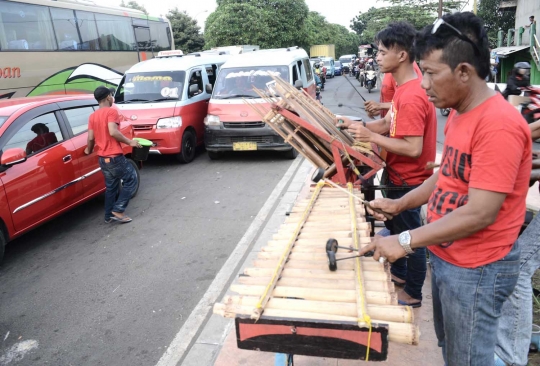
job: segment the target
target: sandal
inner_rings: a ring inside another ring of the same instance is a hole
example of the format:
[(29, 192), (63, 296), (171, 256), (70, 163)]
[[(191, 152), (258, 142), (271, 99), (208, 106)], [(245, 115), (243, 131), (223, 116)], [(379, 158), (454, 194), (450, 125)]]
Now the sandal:
[(132, 219), (131, 218), (127, 216), (119, 217), (113, 215), (112, 217), (111, 215), (111, 220), (116, 221), (122, 223), (128, 223), (132, 221)]
[(405, 306), (409, 306), (413, 308), (417, 308), (422, 306), (422, 305), (421, 301), (418, 302), (408, 303), (405, 301), (399, 300), (398, 298), (398, 304), (401, 305)]

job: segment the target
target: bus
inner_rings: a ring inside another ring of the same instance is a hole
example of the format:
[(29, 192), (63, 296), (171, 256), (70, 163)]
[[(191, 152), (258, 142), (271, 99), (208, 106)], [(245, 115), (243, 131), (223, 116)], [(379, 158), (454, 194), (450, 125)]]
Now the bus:
[(171, 25), (166, 18), (150, 16), (138, 10), (120, 7), (99, 6), (92, 1), (84, 0), (0, 0), (0, 99), (42, 95), (91, 93), (99, 85), (117, 86), (126, 70), (140, 61), (152, 58), (160, 51), (174, 49)]

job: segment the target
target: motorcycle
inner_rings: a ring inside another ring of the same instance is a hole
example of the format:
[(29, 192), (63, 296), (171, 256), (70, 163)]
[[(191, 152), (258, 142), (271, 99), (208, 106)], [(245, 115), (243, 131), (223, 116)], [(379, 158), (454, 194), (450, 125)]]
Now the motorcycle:
[(530, 98), (530, 101), (521, 104), (521, 114), (527, 122), (529, 124), (534, 122), (540, 119), (540, 88), (530, 86), (528, 87), (522, 88), (525, 96)]
[(440, 108), (440, 111), (441, 115), (446, 117), (450, 114), (451, 110), (451, 108)]
[(365, 78), (364, 82), (365, 86), (370, 94), (371, 90), (375, 88), (376, 84), (376, 75), (375, 71), (371, 70), (365, 72)]

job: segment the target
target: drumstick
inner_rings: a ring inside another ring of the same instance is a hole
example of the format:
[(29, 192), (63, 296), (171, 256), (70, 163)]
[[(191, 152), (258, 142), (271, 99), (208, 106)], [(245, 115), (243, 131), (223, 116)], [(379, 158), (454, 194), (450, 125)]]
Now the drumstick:
[(335, 183), (328, 179), (324, 179), (325, 183), (327, 183), (335, 188), (336, 188), (346, 193), (354, 198), (358, 200), (373, 211), (383, 215), (384, 216), (389, 220), (393, 219), (392, 215), (378, 208), (375, 208), (370, 205), (369, 201), (362, 199), (362, 198), (351, 193), (347, 190), (341, 187)]

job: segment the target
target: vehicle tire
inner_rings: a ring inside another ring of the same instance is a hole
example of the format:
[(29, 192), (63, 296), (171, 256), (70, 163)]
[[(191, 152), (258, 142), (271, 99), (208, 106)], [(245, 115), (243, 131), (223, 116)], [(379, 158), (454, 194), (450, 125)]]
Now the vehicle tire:
[(176, 156), (178, 160), (182, 163), (186, 164), (191, 162), (195, 158), (196, 150), (196, 138), (195, 134), (191, 129), (186, 129), (182, 137), (181, 149), (180, 153)]
[(440, 111), (441, 115), (446, 117), (447, 116), (450, 114), (450, 109), (446, 108), (441, 108)]
[(3, 259), (5, 251), (6, 241), (3, 231), (0, 228), (0, 266)]
[(208, 157), (212, 160), (218, 160), (222, 158), (223, 156), (223, 152), (207, 151)]
[(368, 93), (371, 93), (372, 88), (371, 87), (367, 87), (368, 91)]
[(284, 152), (283, 155), (286, 159), (294, 159), (298, 156), (298, 152), (295, 148), (291, 148), (290, 150)]

